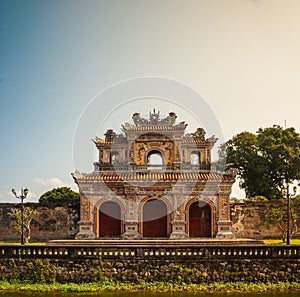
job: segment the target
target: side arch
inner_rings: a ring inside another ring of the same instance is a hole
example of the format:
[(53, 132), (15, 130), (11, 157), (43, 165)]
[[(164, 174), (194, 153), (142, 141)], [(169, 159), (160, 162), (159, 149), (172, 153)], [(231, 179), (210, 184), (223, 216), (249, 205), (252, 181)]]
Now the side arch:
[(199, 166), (201, 162), (201, 156), (199, 151), (192, 151), (190, 155), (190, 162), (192, 166)]
[(125, 211), (124, 207), (122, 203), (116, 199), (105, 199), (103, 198), (96, 203), (94, 212), (95, 214), (94, 221), (95, 219), (94, 229), (95, 227), (95, 233), (97, 237), (120, 237), (124, 230), (124, 215)]
[(195, 198), (188, 201), (186, 205), (186, 224), (187, 222), (186, 231), (189, 237), (213, 237), (215, 232), (215, 227), (216, 209), (214, 204), (211, 200), (205, 199), (200, 200)]
[(115, 165), (119, 164), (120, 162), (120, 155), (118, 151), (112, 151), (110, 154), (110, 164)]

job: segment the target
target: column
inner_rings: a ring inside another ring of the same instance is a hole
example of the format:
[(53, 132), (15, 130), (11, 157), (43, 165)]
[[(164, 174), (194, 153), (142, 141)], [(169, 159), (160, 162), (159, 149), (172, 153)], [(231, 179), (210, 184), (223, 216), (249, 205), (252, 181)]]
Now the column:
[(95, 238), (95, 234), (93, 231), (94, 227), (94, 223), (90, 220), (90, 205), (89, 200), (86, 196), (81, 196), (80, 211), (81, 216), (81, 220), (78, 222), (79, 228), (79, 232), (76, 234), (75, 239), (80, 240), (93, 239)]
[[(138, 203), (136, 203), (136, 199), (132, 197), (130, 197), (126, 202), (126, 206), (124, 218), (125, 218), (124, 224), (125, 228), (125, 232), (122, 234), (122, 238), (125, 239), (141, 239), (141, 234), (137, 231), (139, 230), (138, 213)], [(128, 188), (130, 189), (126, 189), (126, 192), (133, 196), (132, 189)]]
[(235, 237), (231, 230), (232, 223), (230, 219), (230, 200), (229, 195), (223, 195), (219, 194), (218, 200), (219, 210), (219, 219), (217, 223), (217, 232), (218, 230), (216, 237), (221, 239), (224, 238), (228, 239), (232, 239)]
[(184, 210), (182, 206), (182, 201), (180, 193), (180, 190), (176, 188), (172, 190), (177, 194), (174, 194), (173, 200), (174, 210), (172, 214), (171, 215), (171, 230), (170, 239), (183, 239), (188, 237), (187, 233), (186, 232), (186, 227), (185, 214)]

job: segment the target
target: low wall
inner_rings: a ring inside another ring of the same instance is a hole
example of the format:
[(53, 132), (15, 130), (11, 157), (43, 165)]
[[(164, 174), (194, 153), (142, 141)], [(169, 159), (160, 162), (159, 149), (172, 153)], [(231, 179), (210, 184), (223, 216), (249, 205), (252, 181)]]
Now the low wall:
[[(266, 220), (266, 214), (269, 209), (276, 207), (281, 207), (283, 208), (287, 206), (281, 201), (255, 202), (244, 200), (238, 200), (231, 203), (231, 209), (232, 231), (237, 238), (250, 238), (255, 239), (274, 238), (281, 239), (281, 232), (277, 226), (268, 224)], [(297, 233), (294, 237), (300, 238), (300, 233)], [(300, 230), (300, 219), (298, 229)]]
[[(78, 231), (79, 211), (80, 210), (79, 203), (60, 204), (38, 203), (25, 203), (24, 206), (28, 206), (38, 211), (39, 212), (39, 216), (38, 220), (33, 220), (31, 226), (31, 241), (46, 241), (52, 239), (73, 239)], [(14, 203), (0, 203), (0, 240), (19, 240), (20, 236), (17, 232), (11, 225), (11, 219), (9, 215), (12, 208), (20, 208), (20, 204)]]
[(87, 282), (96, 281), (105, 276), (113, 280), (137, 282), (141, 280), (148, 281), (182, 281), (190, 283), (235, 282), (239, 281), (248, 282), (300, 282), (300, 246), (227, 246), (223, 247), (211, 246), (199, 247), (186, 245), (181, 247), (171, 246), (132, 246), (124, 244), (117, 247), (106, 245), (96, 247), (72, 246), (0, 246), (0, 276), (6, 280), (31, 280), (40, 276), (49, 281), (68, 282)]

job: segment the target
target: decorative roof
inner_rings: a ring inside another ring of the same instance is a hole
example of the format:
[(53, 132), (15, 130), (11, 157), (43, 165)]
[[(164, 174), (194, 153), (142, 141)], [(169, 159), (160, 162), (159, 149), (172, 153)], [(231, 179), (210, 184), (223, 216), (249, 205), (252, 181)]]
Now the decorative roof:
[(76, 171), (73, 175), (74, 178), (78, 180), (83, 180), (90, 181), (94, 180), (111, 181), (154, 181), (152, 180), (159, 181), (176, 181), (180, 180), (185, 181), (202, 181), (213, 180), (217, 181), (224, 180), (232, 180), (232, 175), (224, 175), (217, 173), (157, 173), (153, 172), (147, 173), (130, 173), (126, 172), (122, 173), (111, 173), (95, 172), (88, 174), (83, 174)]
[(185, 129), (187, 125), (185, 122), (179, 122), (181, 123), (175, 125), (176, 120), (177, 116), (175, 112), (170, 112), (168, 116), (162, 119), (160, 117), (160, 111), (156, 112), (155, 108), (154, 107), (153, 112), (149, 111), (149, 119), (146, 119), (140, 116), (140, 113), (134, 113), (132, 117), (134, 124), (126, 123), (122, 125), (123, 131), (132, 130), (144, 131), (171, 130), (185, 130)]
[(113, 143), (126, 143), (128, 135), (134, 133), (135, 138), (138, 134), (142, 134), (150, 132), (153, 133), (169, 135), (171, 133), (176, 133), (182, 136), (183, 143), (188, 144), (199, 144), (207, 146), (208, 145), (213, 146), (218, 139), (214, 135), (209, 138), (205, 137), (206, 133), (204, 129), (199, 127), (194, 133), (185, 134), (185, 130), (188, 125), (183, 121), (176, 124), (177, 115), (173, 112), (169, 112), (168, 116), (162, 119), (160, 117), (160, 112), (153, 109), (153, 112), (149, 111), (149, 119), (146, 119), (140, 116), (140, 113), (134, 113), (132, 117), (134, 124), (129, 123), (127, 122), (122, 125), (122, 131), (125, 133), (118, 134), (114, 131), (112, 129), (108, 129), (105, 134), (105, 139), (100, 138), (96, 136), (93, 142), (99, 147), (105, 145), (110, 145)]
[(146, 126), (135, 126), (128, 123), (125, 123), (123, 126), (122, 124), (123, 131), (131, 130), (132, 131), (170, 131), (179, 130), (183, 130), (185, 129), (187, 124), (184, 124), (184, 122), (178, 124), (173, 126), (163, 125), (156, 125), (150, 126), (152, 125)]
[(159, 110), (156, 114), (155, 107), (153, 110), (153, 114), (150, 110), (149, 115), (149, 120), (144, 118), (140, 117), (140, 113), (134, 113), (132, 117), (133, 120), (135, 125), (138, 126), (173, 126), (175, 123), (177, 117), (175, 113), (174, 112), (170, 112), (168, 116), (166, 118), (162, 119), (160, 119), (160, 112)]
[(207, 139), (194, 136), (191, 136), (194, 134), (186, 134), (183, 139), (183, 143), (188, 144), (210, 144), (212, 146), (217, 142), (218, 138), (217, 139), (214, 135)]

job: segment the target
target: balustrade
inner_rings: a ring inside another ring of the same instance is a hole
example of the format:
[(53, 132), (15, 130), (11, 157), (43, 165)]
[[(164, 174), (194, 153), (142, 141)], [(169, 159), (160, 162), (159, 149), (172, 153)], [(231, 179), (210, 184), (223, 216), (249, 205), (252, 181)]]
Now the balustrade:
[[(127, 164), (101, 164), (95, 161), (94, 165), (95, 171), (107, 172), (136, 172), (145, 173), (154, 171), (165, 172), (174, 172), (175, 168), (174, 165), (157, 165), (153, 164), (149, 165), (147, 164), (143, 165)], [(182, 172), (205, 172), (210, 171), (211, 167), (211, 164), (202, 164), (196, 165), (186, 164), (182, 164), (180, 168), (181, 173)]]
[(241, 259), (269, 259), (275, 258), (282, 259), (287, 258), (300, 259), (300, 246), (292, 246), (288, 247), (284, 246), (239, 246), (217, 247), (213, 246), (201, 247), (166, 247), (162, 246), (152, 247), (138, 247), (124, 244), (118, 247), (108, 246), (91, 246), (87, 247), (77, 246), (42, 246), (36, 245), (22, 246), (4, 245), (0, 247), (0, 258), (45, 258), (54, 259), (58, 258), (71, 259), (77, 258), (78, 259), (94, 258), (109, 259), (158, 259), (191, 259), (195, 260), (218, 259), (230, 260)]

